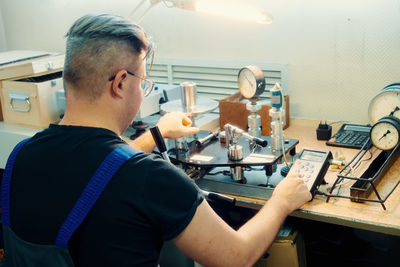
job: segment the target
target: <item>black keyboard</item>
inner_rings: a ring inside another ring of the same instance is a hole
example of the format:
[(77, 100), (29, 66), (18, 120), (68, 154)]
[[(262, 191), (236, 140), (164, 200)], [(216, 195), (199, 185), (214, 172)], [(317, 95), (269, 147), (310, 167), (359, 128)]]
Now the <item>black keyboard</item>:
[(355, 148), (360, 149), (369, 139), (371, 126), (367, 125), (344, 124), (334, 136), (326, 142), (327, 145), (351, 148)]

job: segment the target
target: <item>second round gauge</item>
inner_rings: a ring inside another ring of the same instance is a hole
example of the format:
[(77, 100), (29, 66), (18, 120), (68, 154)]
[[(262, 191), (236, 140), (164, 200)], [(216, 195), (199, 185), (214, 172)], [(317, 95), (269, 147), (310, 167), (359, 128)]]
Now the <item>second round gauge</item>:
[(398, 144), (400, 140), (400, 120), (393, 116), (387, 116), (382, 118), (376, 123), (372, 126), (370, 133), (371, 140), (374, 146), (380, 149), (385, 150), (390, 150), (394, 148)]

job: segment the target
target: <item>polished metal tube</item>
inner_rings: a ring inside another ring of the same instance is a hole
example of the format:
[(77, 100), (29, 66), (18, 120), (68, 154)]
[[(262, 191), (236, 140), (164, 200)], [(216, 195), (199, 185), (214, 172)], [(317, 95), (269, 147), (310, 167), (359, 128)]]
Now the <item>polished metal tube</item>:
[(196, 95), (197, 91), (196, 87), (196, 83), (188, 81), (187, 82), (183, 82), (180, 84), (181, 90), (181, 97), (183, 112), (185, 112), (190, 113), (194, 111), (196, 107)]

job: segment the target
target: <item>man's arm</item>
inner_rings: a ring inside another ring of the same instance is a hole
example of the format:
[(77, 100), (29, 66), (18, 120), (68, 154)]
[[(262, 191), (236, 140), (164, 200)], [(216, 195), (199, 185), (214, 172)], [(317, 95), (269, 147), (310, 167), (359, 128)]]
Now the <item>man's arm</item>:
[(276, 187), (272, 196), (257, 214), (237, 231), (233, 229), (222, 220), (205, 201), (200, 204), (192, 220), (183, 232), (174, 239), (174, 242), (180, 250), (201, 264), (208, 266), (252, 266), (267, 250), (274, 240), (282, 224), (287, 216), (306, 202), (311, 199), (311, 195), (308, 190), (302, 179), (295, 177), (287, 177)]
[[(165, 114), (158, 122), (157, 125), (163, 138), (174, 139), (180, 138), (189, 135), (199, 132), (199, 128), (195, 127), (191, 127), (192, 121), (185, 115), (181, 112), (173, 112)], [(149, 153), (153, 151), (155, 144), (150, 131), (146, 131), (145, 133), (140, 136), (130, 143), (131, 146), (142, 151)]]

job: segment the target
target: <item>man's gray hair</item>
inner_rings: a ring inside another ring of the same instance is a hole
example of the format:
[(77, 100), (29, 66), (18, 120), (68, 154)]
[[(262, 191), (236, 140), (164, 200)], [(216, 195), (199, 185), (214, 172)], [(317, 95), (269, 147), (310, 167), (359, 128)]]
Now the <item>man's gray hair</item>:
[(75, 90), (77, 95), (87, 97), (94, 99), (100, 96), (107, 80), (119, 70), (126, 67), (134, 61), (133, 55), (137, 55), (148, 49), (149, 44), (146, 38), (146, 34), (142, 28), (121, 17), (106, 14), (100, 15), (86, 15), (78, 19), (71, 27), (67, 33), (66, 51), (63, 75), (65, 88), (68, 95), (69, 85)]

